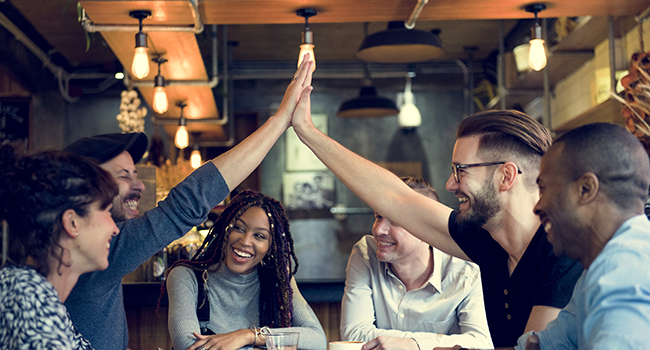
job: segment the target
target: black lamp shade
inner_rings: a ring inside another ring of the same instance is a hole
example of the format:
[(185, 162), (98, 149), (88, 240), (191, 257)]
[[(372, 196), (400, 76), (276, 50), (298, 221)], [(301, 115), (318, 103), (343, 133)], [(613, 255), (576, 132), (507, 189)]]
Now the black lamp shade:
[(344, 102), (341, 106), (337, 114), (339, 117), (350, 118), (369, 118), (390, 116), (398, 114), (399, 112), (394, 102), (389, 99), (378, 96), (375, 88), (371, 86), (361, 87), (359, 98), (352, 99)]
[(436, 33), (428, 32), (414, 29), (410, 30), (405, 28), (403, 22), (390, 22), (386, 30), (367, 36), (363, 42), (357, 53), (357, 58), (370, 62), (389, 63), (410, 63), (427, 61), (443, 57), (446, 53), (442, 42)]

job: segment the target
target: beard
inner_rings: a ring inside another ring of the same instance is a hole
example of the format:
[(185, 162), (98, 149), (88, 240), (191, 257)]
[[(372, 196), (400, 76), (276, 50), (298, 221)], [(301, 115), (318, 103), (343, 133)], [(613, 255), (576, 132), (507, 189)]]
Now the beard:
[(456, 222), (462, 226), (469, 226), (482, 227), (486, 222), (497, 214), (501, 209), (501, 204), (497, 198), (491, 175), (486, 180), (482, 189), (474, 197), (473, 204), (471, 201), (468, 209), (460, 212), (456, 217)]

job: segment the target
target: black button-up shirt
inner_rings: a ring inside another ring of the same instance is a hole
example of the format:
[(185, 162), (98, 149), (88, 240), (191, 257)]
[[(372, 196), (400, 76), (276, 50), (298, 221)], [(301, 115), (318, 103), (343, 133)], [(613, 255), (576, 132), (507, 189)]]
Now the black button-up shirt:
[(567, 305), (571, 297), (575, 283), (584, 269), (579, 262), (564, 258), (559, 258), (553, 254), (552, 245), (546, 240), (546, 233), (542, 227), (538, 229), (512, 274), (510, 276), (508, 265), (509, 255), (491, 236), (489, 232), (479, 227), (458, 226), (456, 219), (458, 212), (454, 211), (449, 217), (449, 233), (466, 255), (480, 266), (487, 318), (493, 342), (495, 347), (510, 347), (515, 345), (517, 340), (523, 333), (533, 306), (540, 305), (561, 308)]

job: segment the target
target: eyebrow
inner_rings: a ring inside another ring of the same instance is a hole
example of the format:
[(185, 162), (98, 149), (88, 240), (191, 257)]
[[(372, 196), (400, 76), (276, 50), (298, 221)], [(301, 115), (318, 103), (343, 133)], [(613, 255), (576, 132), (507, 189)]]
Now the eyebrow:
[[(263, 227), (254, 227), (251, 229), (258, 230), (262, 230), (268, 233), (270, 233), (270, 230)], [(241, 222), (247, 227), (249, 226), (243, 219), (239, 218), (238, 220), (237, 218), (237, 222)]]

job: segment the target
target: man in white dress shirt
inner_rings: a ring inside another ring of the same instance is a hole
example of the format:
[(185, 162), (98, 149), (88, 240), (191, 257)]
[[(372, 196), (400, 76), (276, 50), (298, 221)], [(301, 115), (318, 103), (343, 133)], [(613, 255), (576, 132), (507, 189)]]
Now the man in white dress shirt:
[[(486, 317), (479, 269), (477, 265), (445, 254), (417, 238), (401, 227), (394, 224), (380, 213), (375, 213), (376, 219), (372, 230), (373, 236), (365, 236), (354, 246), (348, 263), (345, 292), (342, 302), (341, 336), (344, 340), (365, 341), (362, 350), (380, 349), (385, 350), (399, 349), (429, 350), (437, 346), (451, 346), (458, 344), (475, 348), (493, 348)], [(438, 201), (436, 191), (422, 179), (403, 178), (406, 184), (417, 192)]]

